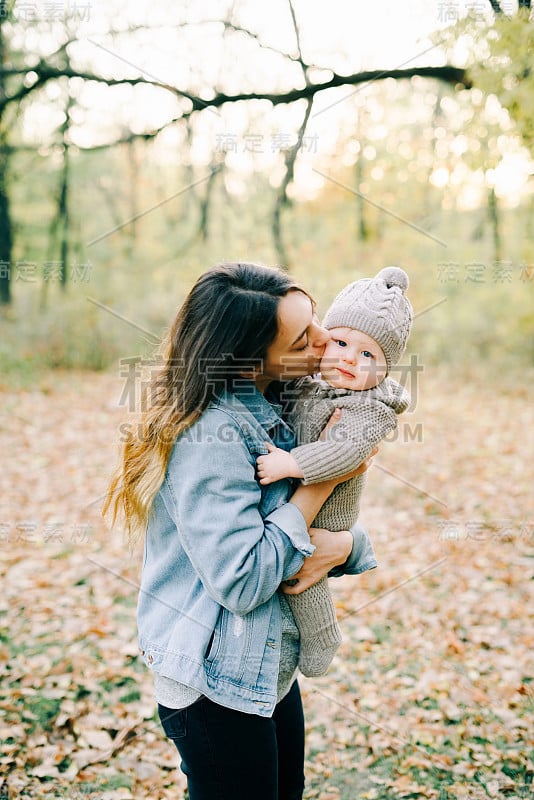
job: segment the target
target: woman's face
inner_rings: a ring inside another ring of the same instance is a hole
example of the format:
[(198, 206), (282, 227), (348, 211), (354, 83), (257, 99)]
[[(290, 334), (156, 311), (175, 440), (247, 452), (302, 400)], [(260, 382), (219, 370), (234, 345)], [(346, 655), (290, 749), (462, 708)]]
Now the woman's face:
[(278, 333), (276, 338), (268, 349), (261, 374), (257, 376), (256, 382), (260, 391), (273, 380), (286, 381), (317, 372), (326, 344), (329, 340), (329, 332), (320, 326), (315, 315), (311, 300), (302, 292), (293, 290), (280, 299), (278, 307)]

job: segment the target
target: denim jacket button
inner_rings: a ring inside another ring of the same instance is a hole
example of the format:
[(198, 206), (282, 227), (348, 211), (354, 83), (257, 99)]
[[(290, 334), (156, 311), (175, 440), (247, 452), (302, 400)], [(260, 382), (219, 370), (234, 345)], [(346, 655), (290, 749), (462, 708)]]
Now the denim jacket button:
[(151, 654), (148, 654), (147, 659), (150, 664), (154, 663), (153, 662), (153, 658)]

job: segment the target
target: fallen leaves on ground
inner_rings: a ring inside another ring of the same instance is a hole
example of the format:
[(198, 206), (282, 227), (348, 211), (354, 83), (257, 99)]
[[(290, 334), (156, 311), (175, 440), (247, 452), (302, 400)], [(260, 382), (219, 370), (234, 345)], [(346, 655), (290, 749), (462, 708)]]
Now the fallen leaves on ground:
[[(421, 381), (416, 412), (407, 415), (396, 442), (384, 443), (369, 474), (360, 518), (371, 532), (380, 567), (367, 574), (330, 581), (345, 639), (326, 677), (301, 681), (307, 720), (307, 800), (385, 800), (391, 798), (516, 798), (532, 796), (534, 691), (533, 566), (534, 510), (532, 503), (533, 415), (525, 391), (487, 391), (474, 383), (454, 384), (447, 375)], [(135, 611), (140, 558), (129, 554), (121, 532), (111, 531), (100, 517), (102, 497), (117, 457), (119, 429), (125, 411), (117, 406), (124, 387), (115, 376), (50, 373), (33, 392), (3, 392), (1, 431), (5, 462), (0, 482), (0, 566), (4, 588), (0, 601), (3, 618), (0, 640), (2, 680), (1, 715), (0, 798), (55, 798), (112, 800), (177, 798), (185, 795), (185, 783), (174, 748), (164, 737), (155, 712), (151, 677), (137, 653)]]

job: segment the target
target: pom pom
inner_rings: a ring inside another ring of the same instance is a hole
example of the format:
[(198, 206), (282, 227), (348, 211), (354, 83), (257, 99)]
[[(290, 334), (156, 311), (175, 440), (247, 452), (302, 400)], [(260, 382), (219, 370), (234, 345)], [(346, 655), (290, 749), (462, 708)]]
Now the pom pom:
[(409, 288), (409, 279), (407, 273), (399, 267), (391, 266), (382, 269), (375, 278), (382, 280), (386, 285), (389, 288), (396, 286), (404, 292)]

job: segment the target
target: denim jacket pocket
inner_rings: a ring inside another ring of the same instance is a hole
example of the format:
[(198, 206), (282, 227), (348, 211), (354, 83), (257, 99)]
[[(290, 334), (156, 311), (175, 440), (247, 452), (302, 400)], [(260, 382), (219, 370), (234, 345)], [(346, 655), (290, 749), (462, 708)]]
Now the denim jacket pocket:
[(223, 638), (223, 622), (222, 618), (226, 610), (221, 607), (215, 626), (211, 634), (204, 656), (205, 662), (208, 667), (212, 664), (219, 654), (220, 648)]
[(207, 672), (214, 677), (222, 677), (232, 682), (238, 682), (242, 680), (250, 653), (254, 624), (256, 614), (253, 610), (243, 617), (233, 614), (223, 607), (207, 648), (205, 660)]

